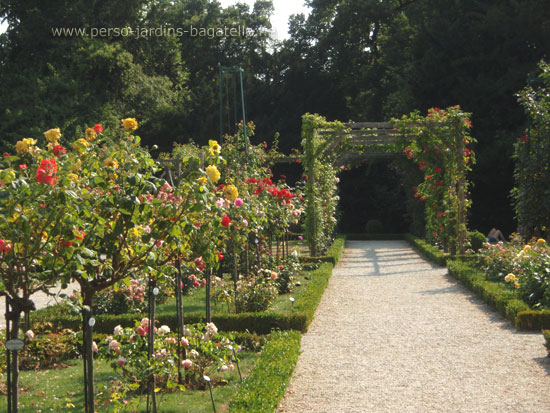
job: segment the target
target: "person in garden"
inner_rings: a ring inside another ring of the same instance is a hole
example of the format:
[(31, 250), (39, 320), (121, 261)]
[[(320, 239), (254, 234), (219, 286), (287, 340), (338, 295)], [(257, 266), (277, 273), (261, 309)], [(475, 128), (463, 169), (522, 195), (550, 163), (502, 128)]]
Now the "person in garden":
[(505, 241), (505, 239), (501, 231), (495, 228), (492, 228), (489, 232), (487, 237), (487, 241), (491, 243), (495, 243), (499, 241)]

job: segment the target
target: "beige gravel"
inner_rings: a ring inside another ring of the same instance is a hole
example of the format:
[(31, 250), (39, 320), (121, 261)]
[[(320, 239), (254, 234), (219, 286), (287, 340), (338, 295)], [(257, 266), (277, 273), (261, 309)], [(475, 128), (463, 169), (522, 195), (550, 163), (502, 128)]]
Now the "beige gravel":
[[(66, 289), (62, 289), (60, 284), (56, 287), (51, 289), (49, 294), (42, 292), (38, 292), (32, 295), (30, 299), (34, 301), (36, 309), (39, 309), (54, 305), (62, 300), (59, 296), (59, 294), (64, 293), (68, 295), (72, 294), (74, 290), (80, 291), (80, 287), (78, 283), (74, 282), (68, 285)], [(0, 299), (0, 328), (4, 329), (6, 325), (5, 314), (5, 297), (1, 296)]]
[(344, 254), (332, 277), (308, 332), (302, 337), (302, 351), (292, 379), (279, 411), (288, 412), (550, 412), (550, 360), (546, 355), (541, 334), (518, 332), (505, 320), (447, 274), (446, 269), (426, 262), (405, 241), (352, 241), (347, 243)]

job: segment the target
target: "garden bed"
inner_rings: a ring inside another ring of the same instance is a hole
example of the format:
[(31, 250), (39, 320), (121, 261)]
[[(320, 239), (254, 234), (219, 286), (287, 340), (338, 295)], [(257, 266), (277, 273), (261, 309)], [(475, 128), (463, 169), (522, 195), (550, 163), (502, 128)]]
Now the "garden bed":
[(439, 265), (448, 266), (449, 274), (461, 281), (464, 285), (475, 293), (504, 317), (511, 321), (520, 330), (532, 330), (539, 331), (543, 329), (550, 329), (550, 309), (531, 309), (529, 305), (523, 301), (518, 293), (503, 282), (488, 280), (483, 272), (473, 266), (474, 256), (470, 255), (452, 257), (426, 242), (407, 233), (406, 238), (415, 248), (422, 255), (427, 259)]

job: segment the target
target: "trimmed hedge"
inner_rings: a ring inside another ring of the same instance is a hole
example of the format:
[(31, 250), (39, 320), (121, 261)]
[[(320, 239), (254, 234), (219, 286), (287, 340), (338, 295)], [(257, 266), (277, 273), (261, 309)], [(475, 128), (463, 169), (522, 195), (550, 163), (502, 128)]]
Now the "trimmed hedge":
[(545, 330), (550, 329), (550, 310), (528, 310), (523, 311), (519, 312), (515, 321), (516, 327), (523, 330)]
[[(305, 290), (296, 300), (293, 313), (282, 313), (271, 311), (235, 314), (231, 313), (214, 313), (211, 318), (220, 331), (248, 331), (260, 334), (269, 334), (272, 329), (306, 331), (313, 318), (314, 313), (331, 276), (333, 267), (337, 262), (345, 246), (345, 236), (338, 236), (329, 249), (326, 255), (330, 262), (322, 263), (319, 268), (310, 273), (310, 279)], [(31, 325), (38, 323), (50, 323), (54, 332), (66, 328), (78, 331), (81, 327), (81, 316), (67, 315), (68, 309), (60, 311), (60, 307), (55, 306), (31, 312)], [(95, 332), (100, 333), (111, 334), (115, 326), (133, 327), (136, 320), (146, 317), (146, 314), (129, 314), (115, 315), (105, 314), (96, 316)], [(177, 315), (169, 313), (158, 313), (156, 319), (160, 325), (167, 324), (172, 330), (177, 327)], [(205, 314), (202, 312), (184, 313), (184, 322), (190, 324), (205, 322)]]
[(460, 280), (463, 284), (474, 292), (488, 304), (497, 310), (503, 316), (516, 324), (518, 313), (529, 309), (528, 305), (520, 299), (510, 290), (503, 284), (486, 280), (484, 274), (480, 271), (459, 260), (449, 260), (447, 263), (449, 274)]
[(404, 239), (410, 243), (420, 254), (430, 261), (442, 266), (445, 266), (450, 255), (444, 253), (436, 247), (417, 237), (411, 234), (405, 234)]
[(545, 340), (545, 346), (547, 350), (549, 358), (550, 356), (550, 330), (543, 330), (542, 332), (544, 336)]
[(300, 352), (301, 336), (297, 331), (274, 332), (271, 338), (265, 346), (251, 373), (246, 378), (229, 404), (229, 412), (274, 412), (286, 390), (287, 386), (296, 364)]

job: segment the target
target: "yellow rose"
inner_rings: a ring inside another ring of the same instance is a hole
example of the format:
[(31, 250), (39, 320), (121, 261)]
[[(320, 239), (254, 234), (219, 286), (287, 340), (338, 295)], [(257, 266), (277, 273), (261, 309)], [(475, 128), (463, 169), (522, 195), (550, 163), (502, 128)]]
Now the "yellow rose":
[(74, 182), (78, 181), (78, 175), (77, 175), (73, 173), (69, 173), (67, 176), (69, 180), (73, 181)]
[(118, 175), (115, 173), (112, 174), (111, 175), (110, 173), (109, 178), (114, 181), (115, 180), (118, 178)]
[(28, 152), (31, 146), (35, 145), (37, 141), (35, 139), (29, 138), (25, 138), (17, 142), (15, 146), (16, 150), (18, 153), (23, 154)]
[(42, 241), (47, 241), (48, 237), (48, 234), (45, 230), (42, 234), (42, 238), (41, 236)]
[(203, 185), (207, 182), (207, 178), (203, 176), (203, 177), (198, 178), (198, 182), (202, 185)]
[(91, 141), (90, 142), (95, 140), (97, 136), (96, 132), (91, 128), (87, 128), (85, 132), (85, 137), (87, 141)]
[(234, 201), (238, 196), (239, 195), (238, 190), (234, 185), (230, 184), (231, 185), (227, 185), (224, 189), (224, 193), (226, 198), (231, 201)]
[(119, 166), (118, 161), (115, 159), (109, 157), (105, 159), (104, 164), (107, 167), (109, 167), (113, 169), (117, 169)]
[(86, 140), (82, 138), (79, 139), (73, 143), (73, 149), (74, 149), (79, 152), (83, 151), (89, 146), (89, 142)]
[(46, 137), (47, 142), (54, 144), (52, 145), (57, 145), (59, 140), (61, 136), (61, 133), (59, 128), (54, 128), (56, 129), (51, 129), (45, 132), (44, 133), (45, 139)]
[(219, 171), (215, 165), (211, 165), (206, 168), (206, 174), (210, 180), (214, 183), (218, 182), (219, 180), (221, 175)]
[(16, 172), (12, 169), (7, 169), (0, 172), (0, 185), (4, 185), (9, 183), (16, 179)]
[(531, 246), (529, 245), (525, 245), (524, 249), (523, 247), (523, 252), (529, 252), (531, 250)]
[(545, 245), (546, 242), (545, 239), (539, 238), (537, 241), (537, 245), (541, 246)]
[(133, 131), (137, 129), (138, 127), (138, 123), (135, 118), (127, 118), (122, 120), (122, 125), (125, 130), (129, 131)]
[(209, 151), (212, 156), (215, 156), (220, 155), (221, 151), (221, 147), (216, 140), (209, 140)]
[(77, 159), (77, 160), (74, 165), (70, 168), (72, 172), (79, 171), (81, 169), (82, 165), (82, 163), (80, 159)]

